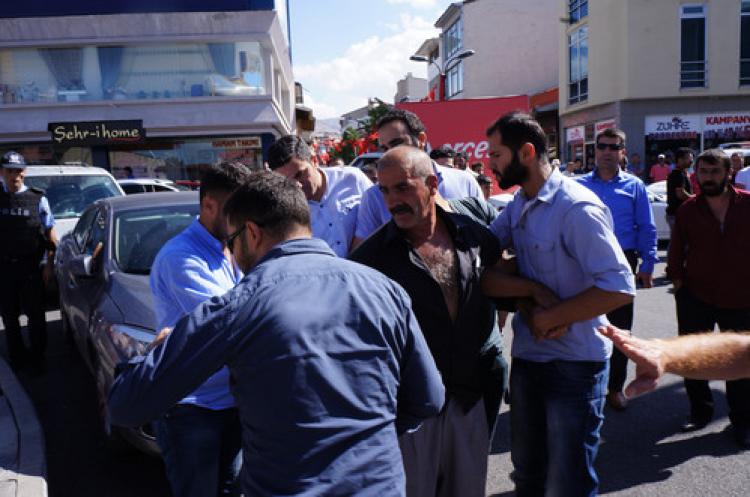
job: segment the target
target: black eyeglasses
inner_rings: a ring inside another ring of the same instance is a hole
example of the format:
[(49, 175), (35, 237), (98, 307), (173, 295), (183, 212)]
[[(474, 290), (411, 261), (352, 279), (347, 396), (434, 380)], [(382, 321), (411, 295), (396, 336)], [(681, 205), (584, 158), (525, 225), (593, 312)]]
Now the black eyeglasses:
[(618, 151), (623, 149), (625, 145), (618, 143), (609, 143), (611, 144), (603, 143), (597, 143), (595, 147), (599, 150), (605, 150), (608, 148), (613, 151)]
[(232, 234), (227, 237), (226, 242), (227, 247), (230, 253), (233, 253), (233, 246), (235, 239), (243, 233), (246, 228), (246, 224), (240, 228)]

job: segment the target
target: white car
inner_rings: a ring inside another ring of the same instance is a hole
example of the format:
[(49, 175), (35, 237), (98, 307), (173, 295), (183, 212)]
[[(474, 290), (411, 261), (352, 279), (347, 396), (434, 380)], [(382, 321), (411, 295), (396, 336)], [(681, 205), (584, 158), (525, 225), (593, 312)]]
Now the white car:
[(666, 181), (660, 181), (647, 185), (647, 191), (653, 214), (657, 232), (657, 239), (660, 241), (668, 241), (670, 238), (670, 230), (666, 220), (667, 194), (666, 185)]
[(486, 199), (492, 205), (499, 211), (503, 210), (513, 198), (514, 195), (510, 193), (502, 193), (493, 195)]
[(128, 195), (132, 194), (143, 193), (157, 192), (180, 191), (189, 190), (189, 188), (184, 186), (178, 185), (169, 180), (157, 178), (136, 178), (132, 179), (121, 179), (117, 182)]
[(348, 165), (352, 167), (356, 167), (360, 169), (364, 166), (368, 164), (372, 164), (376, 162), (383, 156), (384, 152), (370, 152), (359, 155)]
[(94, 167), (65, 165), (45, 166), (32, 166), (27, 167), (24, 182), (27, 186), (38, 188), (44, 191), (55, 220), (55, 233), (59, 239), (72, 230), (83, 211), (98, 199), (116, 196), (125, 196), (123, 191), (110, 173), (103, 169)]

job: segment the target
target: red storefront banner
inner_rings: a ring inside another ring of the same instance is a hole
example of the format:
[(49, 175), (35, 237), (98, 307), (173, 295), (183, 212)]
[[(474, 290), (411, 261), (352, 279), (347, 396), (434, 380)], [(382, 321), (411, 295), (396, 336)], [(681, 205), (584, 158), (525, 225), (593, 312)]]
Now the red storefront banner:
[(528, 112), (529, 106), (529, 99), (527, 95), (493, 98), (465, 99), (431, 102), (409, 102), (397, 103), (396, 107), (411, 111), (418, 115), (426, 127), (428, 143), (432, 149), (448, 146), (457, 152), (465, 152), (469, 157), (469, 164), (481, 160), (485, 165), (484, 173), (493, 179), (493, 193), (499, 192), (493, 176), (487, 167), (489, 157), (486, 130), (497, 119), (508, 112), (516, 110)]

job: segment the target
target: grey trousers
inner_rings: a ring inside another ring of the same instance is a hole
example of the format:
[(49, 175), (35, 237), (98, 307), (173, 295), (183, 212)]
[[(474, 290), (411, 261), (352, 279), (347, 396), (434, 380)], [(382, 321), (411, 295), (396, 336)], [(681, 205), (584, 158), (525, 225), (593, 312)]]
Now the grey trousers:
[(489, 437), (483, 399), (481, 400), (466, 413), (458, 402), (450, 397), (446, 406), (441, 414), (424, 422), (416, 431), (405, 433), (399, 438), (406, 478), (406, 497), (484, 497), (486, 493), (486, 481), (489, 446)]

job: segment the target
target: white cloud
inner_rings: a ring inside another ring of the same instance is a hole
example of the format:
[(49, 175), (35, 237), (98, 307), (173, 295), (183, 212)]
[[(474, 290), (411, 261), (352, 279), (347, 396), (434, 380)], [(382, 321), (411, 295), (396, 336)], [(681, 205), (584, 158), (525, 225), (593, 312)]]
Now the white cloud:
[(437, 0), (387, 0), (387, 3), (392, 4), (407, 4), (410, 6), (417, 8), (434, 8), (437, 4)]
[(322, 118), (337, 116), (368, 104), (366, 99), (374, 97), (391, 102), (396, 91), (396, 82), (410, 72), (419, 77), (426, 77), (426, 64), (409, 61), (409, 58), (426, 39), (436, 36), (438, 32), (431, 23), (422, 18), (403, 14), (400, 19), (397, 32), (383, 36), (372, 36), (347, 48), (342, 55), (317, 63), (294, 66), (295, 79), (301, 83), (305, 89), (305, 104), (314, 109), (315, 115)]

